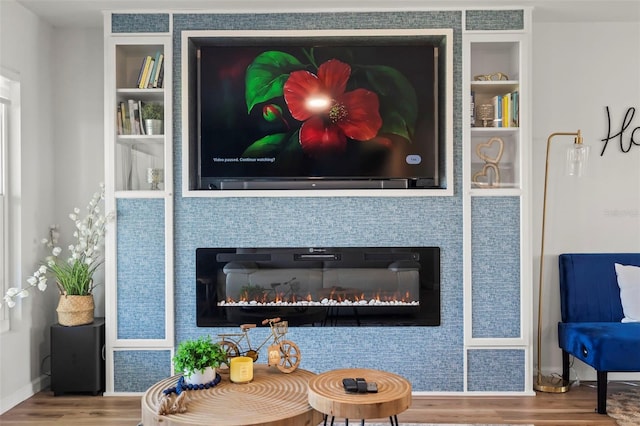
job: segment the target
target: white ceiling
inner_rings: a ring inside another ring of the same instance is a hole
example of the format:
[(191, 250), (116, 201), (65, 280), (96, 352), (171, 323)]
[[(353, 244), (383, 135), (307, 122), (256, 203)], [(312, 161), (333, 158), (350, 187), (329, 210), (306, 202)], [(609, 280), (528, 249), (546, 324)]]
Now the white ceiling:
[(640, 0), (472, 0), (322, 0), (321, 2), (308, 0), (15, 0), (55, 27), (102, 27), (102, 11), (111, 10), (136, 12), (160, 10), (167, 11), (203, 11), (247, 13), (302, 12), (331, 11), (363, 11), (414, 10), (434, 8), (474, 7), (491, 6), (495, 7), (524, 6), (533, 6), (533, 22), (640, 22)]

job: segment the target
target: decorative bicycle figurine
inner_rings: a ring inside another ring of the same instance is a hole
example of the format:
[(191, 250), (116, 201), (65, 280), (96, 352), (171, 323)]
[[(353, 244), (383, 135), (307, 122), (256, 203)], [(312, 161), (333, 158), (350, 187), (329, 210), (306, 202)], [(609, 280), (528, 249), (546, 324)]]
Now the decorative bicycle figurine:
[[(272, 339), (272, 343), (268, 348), (268, 366), (276, 365), (279, 370), (285, 373), (291, 373), (299, 366), (301, 358), (299, 347), (294, 342), (284, 339), (288, 330), (288, 321), (283, 321), (278, 317), (263, 320), (262, 325), (269, 325), (271, 333), (264, 340), (261, 344), (256, 347), (252, 347), (249, 335), (249, 330), (256, 328), (257, 324), (244, 324), (240, 325), (241, 333), (217, 334), (223, 340), (216, 342), (224, 351), (225, 349), (228, 358), (240, 356), (246, 356), (250, 358), (255, 362), (258, 358), (260, 349), (268, 342)], [(246, 341), (247, 350), (240, 350), (243, 341)]]

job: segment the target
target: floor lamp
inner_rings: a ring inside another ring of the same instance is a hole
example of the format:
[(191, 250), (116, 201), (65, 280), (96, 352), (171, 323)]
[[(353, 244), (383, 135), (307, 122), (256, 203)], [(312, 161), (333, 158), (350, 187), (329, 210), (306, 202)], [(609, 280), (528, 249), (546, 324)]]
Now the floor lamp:
[(543, 206), (541, 240), (539, 283), (537, 337), (537, 376), (534, 385), (535, 390), (544, 392), (559, 393), (568, 392), (570, 385), (561, 378), (553, 377), (543, 377), (541, 370), (542, 316), (542, 299), (545, 232), (547, 192), (550, 144), (555, 136), (575, 136), (574, 142), (567, 152), (566, 163), (566, 174), (573, 176), (581, 176), (585, 167), (588, 156), (588, 147), (584, 145), (580, 129), (576, 132), (561, 132), (553, 133), (548, 137), (546, 151), (545, 173)]

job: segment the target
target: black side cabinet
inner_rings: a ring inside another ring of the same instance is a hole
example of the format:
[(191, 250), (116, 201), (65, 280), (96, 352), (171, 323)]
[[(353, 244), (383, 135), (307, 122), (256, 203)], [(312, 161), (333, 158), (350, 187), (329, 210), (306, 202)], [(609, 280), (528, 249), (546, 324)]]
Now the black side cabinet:
[(51, 326), (51, 389), (56, 396), (66, 393), (82, 393), (86, 392), (97, 395), (105, 390), (105, 363), (104, 356), (105, 334), (105, 323), (104, 318), (95, 318), (93, 323), (85, 325), (66, 327), (58, 324)]

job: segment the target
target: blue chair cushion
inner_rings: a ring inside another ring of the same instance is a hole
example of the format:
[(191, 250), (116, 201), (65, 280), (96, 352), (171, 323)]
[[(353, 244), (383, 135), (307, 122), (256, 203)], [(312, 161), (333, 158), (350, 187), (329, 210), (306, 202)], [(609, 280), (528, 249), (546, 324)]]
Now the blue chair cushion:
[(559, 323), (558, 328), (559, 345), (564, 350), (599, 371), (626, 372), (633, 372), (640, 371), (640, 323), (590, 322), (580, 323)]

